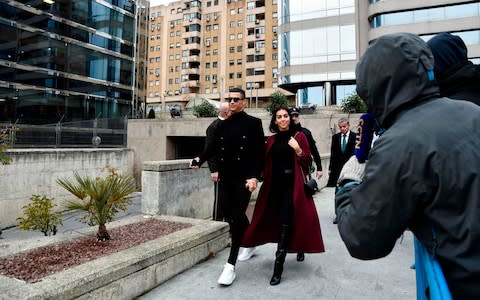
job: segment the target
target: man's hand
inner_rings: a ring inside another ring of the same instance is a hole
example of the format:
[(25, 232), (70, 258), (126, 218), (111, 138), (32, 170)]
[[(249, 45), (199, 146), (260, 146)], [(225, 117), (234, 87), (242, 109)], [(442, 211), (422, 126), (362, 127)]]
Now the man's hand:
[(365, 167), (366, 163), (359, 163), (357, 157), (353, 155), (350, 158), (345, 164), (342, 169), (339, 176), (337, 183), (341, 183), (343, 180), (362, 181), (364, 175)]
[(214, 182), (218, 182), (218, 172), (212, 172), (211, 175), (211, 180)]
[(319, 179), (323, 176), (323, 172), (321, 171), (317, 171), (316, 174), (316, 178)]
[(200, 161), (199, 157), (197, 157), (193, 158), (190, 162), (189, 167), (193, 169), (198, 169), (199, 167), (199, 161)]
[(255, 178), (250, 178), (252, 179), (247, 179), (246, 182), (245, 187), (251, 192), (252, 192), (256, 189), (257, 185), (257, 179)]

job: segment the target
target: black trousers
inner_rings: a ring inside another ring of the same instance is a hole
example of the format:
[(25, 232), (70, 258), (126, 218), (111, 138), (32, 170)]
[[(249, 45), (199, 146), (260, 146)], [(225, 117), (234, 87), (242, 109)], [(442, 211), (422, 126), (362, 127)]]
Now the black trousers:
[(222, 178), (222, 183), (218, 186), (219, 190), (219, 197), (225, 204), (224, 208), (225, 220), (230, 224), (231, 242), (230, 254), (228, 259), (228, 263), (235, 265), (243, 236), (249, 224), (246, 214), (246, 210), (250, 201), (251, 193), (245, 186), (246, 182), (245, 179), (238, 179)]

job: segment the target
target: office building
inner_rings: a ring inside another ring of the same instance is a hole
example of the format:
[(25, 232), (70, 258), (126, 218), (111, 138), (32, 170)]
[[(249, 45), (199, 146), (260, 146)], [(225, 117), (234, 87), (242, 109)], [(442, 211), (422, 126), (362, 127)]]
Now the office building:
[[(259, 0), (255, 1), (233, 0), (220, 1), (216, 0), (184, 0), (150, 8), (149, 31), (147, 106), (153, 108), (157, 111), (166, 110), (174, 105), (184, 106), (191, 100), (198, 97), (221, 101), (230, 87), (238, 86), (246, 90), (246, 95), (249, 100), (249, 107), (265, 107), (268, 103), (271, 94), (278, 90), (278, 69), (277, 0)], [(281, 90), (289, 97), (294, 94)]]
[(298, 0), (279, 0), (279, 46), (281, 55), (279, 68), (280, 86), (298, 95), (302, 102), (324, 105), (340, 104), (344, 98), (354, 91), (355, 65), (368, 46), (369, 42), (384, 34), (398, 32), (409, 32), (417, 34), (426, 40), (437, 33), (446, 31), (461, 36), (468, 48), (469, 58), (478, 63), (480, 55), (480, 1), (438, 0), (427, 1), (407, 0), (375, 0), (365, 1), (343, 0), (320, 0), (316, 1)]
[(23, 1), (9, 0), (0, 2), (0, 122), (41, 125), (45, 124), (74, 122), (99, 118), (107, 119), (139, 117), (143, 116), (145, 96), (146, 30), (148, 19), (148, 2), (128, 0), (63, 0)]

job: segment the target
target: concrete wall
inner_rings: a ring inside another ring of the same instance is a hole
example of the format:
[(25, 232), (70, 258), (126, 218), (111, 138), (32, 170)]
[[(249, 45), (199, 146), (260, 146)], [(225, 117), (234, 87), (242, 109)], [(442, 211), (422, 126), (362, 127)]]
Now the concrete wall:
[(213, 184), (210, 179), (209, 170), (205, 165), (201, 168), (196, 170), (190, 169), (188, 160), (175, 160), (171, 161), (148, 161), (143, 163), (142, 180), (142, 213), (149, 214), (172, 215), (195, 218), (205, 219), (211, 217), (213, 208), (214, 193)]
[[(137, 182), (141, 182), (142, 163), (146, 161), (159, 161), (175, 159), (174, 154), (174, 146), (169, 142), (168, 137), (181, 136), (204, 137), (207, 126), (216, 118), (195, 118), (186, 117), (179, 119), (147, 119), (129, 120), (127, 144), (130, 149), (134, 150), (134, 172)], [(339, 118), (344, 117), (348, 117), (353, 131), (355, 131), (359, 120), (360, 114), (356, 114), (350, 115), (341, 113), (338, 109), (331, 109), (325, 108), (313, 114), (301, 114), (301, 124), (305, 127), (311, 130), (320, 153), (330, 153), (331, 136), (338, 131), (337, 123)], [(262, 119), (264, 131), (266, 135), (270, 135), (269, 129), (270, 117), (269, 113), (262, 109), (246, 111)]]
[(67, 198), (71, 198), (70, 194), (56, 183), (57, 178), (72, 177), (74, 171), (78, 171), (80, 175), (97, 176), (106, 174), (106, 172), (101, 173), (107, 166), (114, 167), (122, 174), (133, 175), (133, 151), (128, 149), (14, 149), (7, 152), (12, 159), (11, 165), (0, 165), (1, 178), (0, 183), (0, 228), (16, 224), (16, 218), (23, 214), (22, 206), (26, 205), (33, 193), (55, 198), (57, 205)]

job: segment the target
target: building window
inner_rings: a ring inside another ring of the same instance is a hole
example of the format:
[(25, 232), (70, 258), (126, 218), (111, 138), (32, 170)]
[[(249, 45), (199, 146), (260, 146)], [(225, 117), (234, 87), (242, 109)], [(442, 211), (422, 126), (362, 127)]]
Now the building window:
[(170, 61), (173, 61), (174, 59), (174, 55), (170, 55), (169, 58)]
[(218, 30), (219, 26), (218, 24), (214, 24), (213, 26), (213, 30)]
[(234, 40), (235, 39), (235, 35), (234, 34), (230, 34), (229, 39), (230, 40)]
[(251, 15), (247, 15), (247, 21), (248, 23), (252, 23), (255, 22), (255, 14), (249, 14)]
[(241, 20), (237, 22), (237, 26), (239, 27), (243, 27), (243, 20)]
[(243, 33), (238, 33), (237, 36), (238, 41), (239, 40), (243, 38)]
[(229, 47), (229, 53), (234, 53), (235, 51), (235, 47)]
[(242, 78), (242, 74), (243, 73), (239, 72), (237, 74), (237, 79), (238, 79)]
[(247, 2), (247, 10), (254, 9), (255, 7), (255, 2), (253, 1), (249, 1), (251, 2)]
[(273, 53), (272, 55), (272, 59), (273, 61), (277, 61), (278, 59), (278, 53)]
[(218, 55), (218, 49), (213, 49), (213, 55)]
[(242, 65), (242, 59), (237, 59), (237, 65)]
[(236, 14), (236, 10), (235, 9), (231, 9), (230, 11), (230, 15), (235, 15)]
[(210, 81), (210, 75), (206, 75), (205, 77), (205, 81)]
[(213, 38), (213, 42), (216, 43), (218, 43), (218, 36), (214, 36)]
[(205, 64), (205, 67), (206, 69), (210, 69), (211, 64), (208, 62)]
[(229, 73), (229, 79), (234, 79), (234, 73)]
[(216, 61), (215, 61), (212, 63), (212, 67), (215, 68), (219, 67), (218, 66), (218, 62)]
[(231, 21), (230, 24), (230, 28), (234, 28), (235, 26), (235, 21)]
[(229, 64), (230, 66), (234, 66), (234, 60), (232, 59), (233, 60), (229, 60)]
[(237, 52), (242, 52), (243, 51), (243, 47), (244, 46), (240, 45), (238, 46), (237, 47)]

